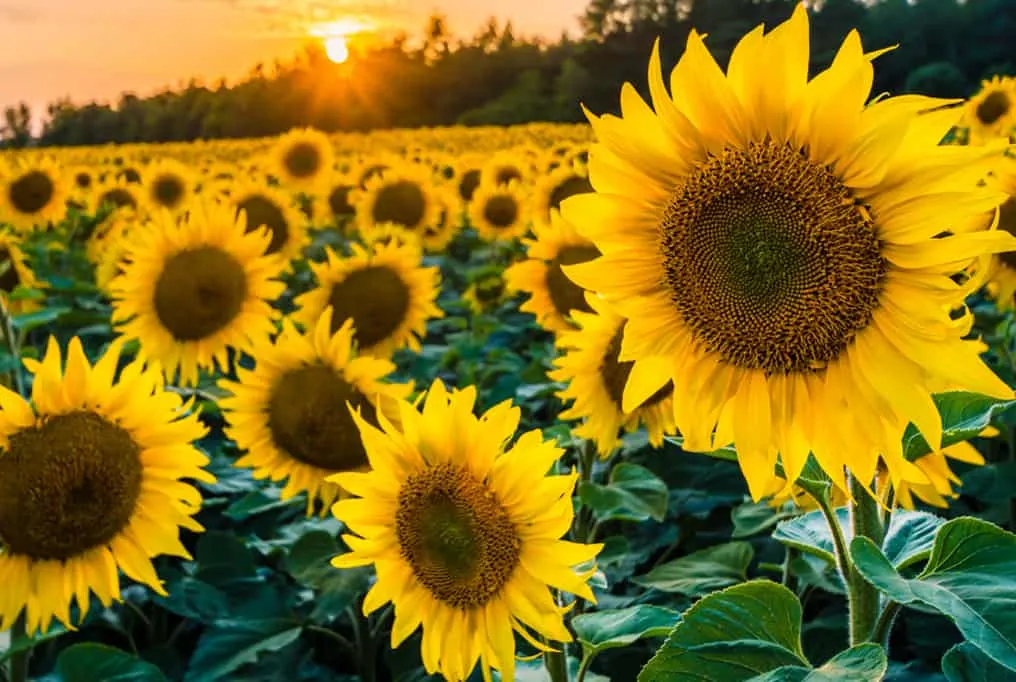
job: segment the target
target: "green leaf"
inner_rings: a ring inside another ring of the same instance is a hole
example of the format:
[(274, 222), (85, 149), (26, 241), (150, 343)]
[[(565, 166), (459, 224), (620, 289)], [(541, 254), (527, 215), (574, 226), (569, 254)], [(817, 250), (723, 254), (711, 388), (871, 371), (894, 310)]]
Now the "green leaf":
[(782, 521), (797, 516), (797, 513), (776, 508), (766, 502), (740, 504), (731, 511), (731, 517), (734, 528), (732, 537), (736, 539), (752, 536), (768, 530)]
[(786, 666), (752, 678), (750, 682), (873, 682), (883, 679), (887, 671), (888, 663), (885, 653), (880, 645), (873, 643), (864, 643), (837, 654), (820, 668), (812, 669), (799, 666)]
[(166, 682), (165, 676), (156, 666), (114, 647), (93, 643), (80, 643), (69, 647), (61, 652), (56, 662), (56, 669), (64, 682), (95, 682), (99, 679), (103, 682)]
[(43, 634), (37, 634), (33, 637), (29, 637), (22, 634), (12, 638), (7, 648), (0, 652), (0, 665), (15, 654), (25, 651), (29, 651), (35, 647), (45, 642), (58, 638), (68, 631), (62, 624), (55, 623), (50, 626), (48, 631)]
[(286, 560), (286, 569), (296, 580), (317, 592), (311, 618), (316, 621), (327, 621), (339, 615), (361, 595), (366, 592), (370, 582), (370, 570), (366, 568), (336, 569), (330, 563), (331, 558), (343, 552), (333, 535), (323, 531), (316, 530), (305, 533), (294, 543)]
[[(1016, 404), (1014, 400), (1004, 401), (971, 392), (954, 391), (935, 395), (933, 399), (942, 417), (943, 427), (942, 447), (965, 441), (977, 436), (989, 425), (996, 414)], [(913, 461), (933, 451), (914, 425), (909, 424), (903, 438), (904, 455), (908, 460)]]
[(901, 604), (922, 604), (949, 616), (966, 639), (983, 650), (987, 656), (1004, 666), (1016, 671), (1016, 536), (982, 520), (966, 517), (947, 522), (938, 530), (927, 566), (919, 576), (909, 579), (898, 573), (884, 554), (868, 538), (855, 538), (850, 546), (851, 558), (866, 580)]
[(650, 518), (661, 522), (666, 514), (669, 493), (666, 484), (647, 468), (627, 462), (623, 462), (612, 469), (609, 482), (607, 486), (585, 481), (579, 485), (579, 497), (583, 504), (593, 510), (599, 521), (615, 520), (644, 521)]
[[(803, 552), (819, 558), (831, 564), (835, 564), (835, 547), (832, 534), (825, 517), (821, 511), (812, 511), (780, 523), (772, 535), (773, 539)], [(849, 513), (847, 507), (835, 509), (838, 522), (845, 535), (850, 534)]]
[(690, 596), (702, 596), (717, 589), (744, 581), (754, 553), (751, 543), (739, 541), (709, 547), (661, 565), (655, 568), (647, 574), (632, 579), (636, 584), (665, 592), (682, 594)]
[(1016, 682), (1016, 672), (1000, 665), (988, 657), (979, 649), (969, 642), (964, 642), (952, 647), (945, 655), (942, 660), (942, 670), (949, 682)]
[(779, 584), (763, 580), (754, 580), (705, 596), (687, 611), (666, 642), (638, 675), (639, 682), (700, 682), (704, 680), (722, 680), (726, 682), (740, 682), (785, 666), (809, 666), (802, 651), (800, 638), (802, 607), (794, 593)]
[(249, 582), (257, 579), (257, 571), (253, 556), (242, 540), (231, 533), (216, 531), (202, 533), (197, 543), (195, 555), (197, 566), (196, 578), (220, 588), (239, 582)]
[(600, 611), (576, 616), (571, 622), (587, 656), (595, 655), (605, 650), (624, 646), (645, 638), (667, 636), (680, 619), (680, 614), (670, 609), (649, 605), (639, 605), (623, 609)]
[(221, 679), (234, 679), (232, 673), (245, 664), (256, 663), (259, 655), (277, 652), (299, 639), (302, 627), (290, 619), (278, 619), (222, 621), (204, 631), (198, 643), (185, 676), (185, 682), (214, 682)]
[(168, 610), (186, 618), (209, 624), (227, 615), (229, 611), (229, 600), (223, 592), (215, 587), (195, 578), (185, 576), (174, 582), (167, 581), (166, 586), (169, 594), (165, 597), (154, 595), (153, 600)]
[(70, 308), (63, 306), (54, 306), (27, 313), (17, 314), (11, 316), (11, 323), (15, 328), (26, 332), (45, 325), (51, 324), (70, 311)]

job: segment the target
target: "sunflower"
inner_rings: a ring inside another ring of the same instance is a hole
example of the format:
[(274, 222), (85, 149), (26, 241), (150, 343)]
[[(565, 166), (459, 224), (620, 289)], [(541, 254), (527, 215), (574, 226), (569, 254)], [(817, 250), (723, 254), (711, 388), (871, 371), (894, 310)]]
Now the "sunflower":
[(407, 347), (419, 352), (419, 337), (425, 333), (427, 319), (444, 315), (436, 305), (440, 276), (437, 267), (420, 267), (420, 253), (417, 247), (391, 243), (373, 245), (369, 250), (357, 244), (350, 244), (352, 254), (347, 258), (340, 258), (330, 248), (326, 248), (327, 262), (319, 264), (309, 264), (318, 282), (318, 287), (297, 297), (294, 302), (300, 308), (293, 315), (294, 320), (310, 329), (328, 306), (333, 306), (332, 332), (336, 332), (347, 319), (353, 319), (354, 334), (360, 353), (388, 358), (395, 349)]
[(69, 344), (65, 371), (59, 346), (52, 337), (42, 362), (25, 358), (24, 365), (35, 374), (31, 403), (0, 386), (0, 577), (5, 587), (0, 593), (0, 631), (9, 628), (23, 609), (29, 632), (47, 629), (54, 618), (71, 627), (70, 604), (76, 600), (79, 620), (86, 616), (92, 591), (105, 607), (120, 599), (118, 571), (166, 596), (150, 559), (161, 554), (191, 558), (178, 537), (180, 527), (199, 532), (203, 528), (192, 518), (202, 504), (199, 492), (181, 478), (215, 482), (202, 468), (209, 460), (190, 444), (207, 432), (194, 413), (188, 413), (178, 395), (164, 391), (158, 373), (135, 360), (114, 380), (122, 346), (116, 341), (92, 367), (77, 336)]
[(529, 180), (530, 164), (518, 151), (505, 151), (494, 155), (481, 167), (480, 185), (486, 185), (499, 186), (514, 183), (522, 184)]
[(323, 514), (339, 495), (339, 487), (324, 479), (338, 472), (361, 470), (367, 466), (366, 454), (346, 403), (357, 409), (371, 424), (375, 424), (379, 400), (391, 401), (407, 399), (412, 386), (385, 383), (381, 380), (396, 369), (390, 361), (369, 356), (357, 357), (353, 350), (352, 320), (347, 320), (336, 333), (331, 333), (332, 311), (329, 307), (306, 334), (300, 334), (289, 320), (284, 320), (282, 332), (275, 342), (264, 339), (256, 343), (251, 353), (257, 362), (255, 370), (238, 369), (238, 382), (220, 380), (220, 386), (232, 395), (219, 401), (230, 425), (226, 433), (247, 453), (236, 462), (237, 466), (253, 468), (255, 478), (288, 479), (281, 497), (286, 501), (302, 492), (307, 492), (307, 514), (311, 515), (317, 499), (321, 501)]
[(274, 161), (273, 168), (285, 186), (300, 190), (313, 188), (320, 180), (332, 171), (334, 152), (330, 139), (322, 132), (309, 128), (292, 130), (278, 139), (272, 152)]
[(472, 199), (473, 195), (480, 184), (482, 175), (482, 163), (478, 158), (473, 157), (459, 160), (457, 168), (455, 187), (462, 205), (467, 205)]
[(267, 228), (271, 237), (267, 250), (267, 255), (280, 254), (288, 263), (301, 257), (303, 249), (307, 242), (306, 218), (300, 211), (291, 195), (266, 183), (249, 181), (250, 182), (233, 183), (227, 202), (243, 219), (248, 232), (256, 231), (263, 227)]
[(272, 333), (276, 312), (269, 303), (283, 293), (285, 285), (276, 279), (285, 263), (277, 256), (264, 255), (271, 236), (266, 231), (248, 232), (232, 208), (207, 201), (193, 202), (187, 219), (178, 226), (172, 215), (164, 212), (147, 228), (132, 236), (122, 273), (110, 285), (114, 297), (113, 320), (125, 337), (140, 340), (142, 357), (159, 362), (170, 379), (179, 371), (180, 382), (188, 386), (197, 383), (199, 369), (226, 365), (230, 348), (245, 351), (259, 338)]
[(511, 265), (505, 272), (507, 283), (511, 289), (523, 291), (530, 294), (530, 299), (521, 305), (521, 310), (534, 314), (539, 324), (550, 331), (559, 332), (571, 330), (575, 327), (569, 320), (573, 310), (591, 312), (584, 294), (584, 290), (565, 275), (562, 266), (587, 262), (601, 255), (594, 245), (586, 239), (556, 211), (552, 211), (550, 225), (543, 227), (538, 226), (534, 228), (535, 239), (523, 241), (527, 248), (527, 260)]
[(569, 385), (557, 395), (564, 401), (575, 401), (571, 407), (559, 415), (563, 420), (583, 419), (584, 423), (574, 429), (575, 435), (593, 440), (601, 457), (607, 457), (618, 447), (620, 430), (633, 433), (642, 423), (646, 426), (651, 444), (655, 447), (662, 445), (664, 434), (674, 432), (673, 384), (668, 382), (633, 410), (622, 411), (622, 395), (634, 363), (618, 360), (625, 321), (606, 301), (588, 292), (586, 296), (591, 312), (574, 311), (574, 317), (579, 327), (558, 335), (557, 345), (564, 353), (554, 360), (556, 369), (547, 374), (552, 380)]
[(507, 289), (504, 273), (499, 266), (490, 266), (472, 278), (473, 280), (461, 297), (467, 302), (474, 314), (480, 314), (492, 311), (497, 308), (503, 303)]
[(28, 230), (48, 225), (63, 218), (70, 189), (65, 175), (56, 162), (45, 158), (11, 162), (6, 168), (0, 167), (0, 223), (6, 223), (19, 230)]
[[(1011, 310), (1016, 307), (1016, 253), (1002, 253), (993, 258), (987, 273), (989, 281), (988, 290), (996, 300), (1000, 309)], [(1008, 197), (997, 212), (997, 229), (1016, 235), (1016, 161), (1008, 159), (996, 169), (995, 178), (1000, 188)], [(995, 221), (995, 215), (989, 213), (986, 222)]]
[(431, 178), (424, 167), (405, 165), (386, 171), (371, 179), (363, 192), (357, 195), (356, 212), (356, 222), (361, 233), (367, 232), (376, 226), (385, 223), (393, 223), (419, 235), (425, 227), (436, 223), (441, 208), (434, 195)]
[(359, 241), (370, 250), (376, 244), (386, 245), (394, 244), (411, 249), (421, 254), (423, 248), (420, 238), (414, 233), (395, 223), (382, 223), (359, 235)]
[(995, 139), (1008, 137), (1016, 126), (1016, 78), (996, 76), (982, 82), (980, 91), (966, 102), (964, 120), (969, 130), (971, 144), (981, 144)]
[(176, 215), (183, 212), (194, 193), (195, 182), (192, 174), (184, 164), (170, 159), (163, 159), (145, 168), (142, 177), (142, 184), (146, 193), (146, 204), (155, 209), (165, 209)]
[(351, 179), (344, 175), (334, 175), (328, 183), (322, 185), (321, 189), (314, 199), (314, 222), (316, 226), (324, 226), (333, 225), (340, 228), (345, 233), (356, 212), (355, 204), (353, 200), (357, 189), (356, 185)]
[(338, 569), (374, 564), (378, 578), (364, 600), (363, 611), (368, 614), (390, 601), (396, 609), (391, 641), (393, 650), (422, 625), (422, 658), (427, 672), (458, 682), (467, 679), (479, 660), (486, 681), (491, 679), (490, 668), (499, 669), (503, 680), (514, 680), (515, 631), (539, 649), (547, 649), (530, 631), (548, 640), (571, 641), (559, 607), (551, 593), (550, 586), (594, 602), (588, 582), (596, 567), (578, 570), (573, 567), (592, 562), (603, 545), (583, 545), (558, 539), (573, 521), (572, 492), (578, 475), (546, 475), (563, 452), (537, 430), (525, 433), (508, 449), (521, 413), (506, 400), (478, 418), (473, 415), (476, 387), (450, 393), (436, 380), (427, 393), (421, 414), (409, 403), (401, 403), (401, 430), (382, 418), (380, 430), (354, 412), (372, 470), (368, 473), (342, 473), (331, 480), (360, 498), (337, 501), (332, 512), (353, 532), (342, 537), (352, 550), (331, 560)]
[(437, 216), (433, 222), (423, 228), (420, 239), (423, 247), (430, 253), (442, 253), (455, 236), (460, 226), (461, 205), (455, 192), (445, 187), (440, 187), (435, 190), (435, 199), (439, 207)]
[[(131, 230), (136, 224), (136, 220), (114, 217), (93, 234), (89, 240), (86, 252), (95, 267), (95, 282), (98, 289), (111, 295), (111, 284), (115, 278), (123, 272), (130, 246), (128, 237)], [(150, 226), (145, 225), (145, 230)]]
[(112, 214), (125, 214), (129, 216), (141, 216), (145, 214), (148, 208), (144, 191), (139, 184), (128, 183), (121, 179), (112, 181), (105, 179), (95, 185), (91, 195), (90, 209), (92, 214), (97, 214), (102, 210), (110, 210)]
[(23, 298), (12, 300), (7, 296), (18, 287), (37, 290), (41, 289), (46, 285), (37, 279), (33, 271), (29, 266), (15, 236), (0, 230), (0, 295), (11, 313), (18, 314), (32, 312), (40, 308), (39, 302), (29, 298)]
[[(774, 492), (776, 457), (795, 481), (810, 451), (839, 487), (846, 486), (845, 467), (863, 484), (870, 484), (882, 456), (895, 486), (903, 482), (926, 483), (928, 478), (902, 455), (902, 435), (912, 421), (935, 450), (941, 441), (942, 423), (931, 394), (951, 387), (1009, 399), (1014, 392), (985, 366), (974, 348), (962, 340), (972, 322), (963, 302), (970, 289), (949, 279), (983, 254), (1016, 249), (1012, 235), (973, 228), (1006, 197), (980, 181), (998, 160), (1000, 148), (938, 146), (959, 115), (943, 101), (920, 96), (882, 98), (866, 106), (876, 53), (864, 53), (856, 31), (848, 35), (830, 67), (808, 81), (808, 17), (801, 4), (790, 19), (765, 36), (760, 26), (736, 45), (725, 77), (695, 31), (671, 77), (675, 99), (666, 93), (657, 45), (648, 72), (655, 113), (628, 84), (622, 89), (622, 117), (589, 115), (599, 142), (590, 155), (590, 177), (597, 191), (563, 201), (562, 212), (604, 255), (594, 261), (564, 268), (578, 284), (606, 296), (627, 320), (619, 359), (636, 362), (624, 392), (623, 407), (630, 411), (669, 382), (675, 384), (674, 417), (689, 451), (710, 451), (733, 442), (754, 499)], [(952, 320), (950, 309), (966, 311)]]
[(474, 194), (468, 208), (468, 215), (470, 223), (485, 240), (492, 241), (504, 241), (523, 236), (528, 230), (530, 225), (528, 203), (520, 185), (514, 181), (507, 184), (497, 185), (481, 185)]
[(84, 198), (88, 196), (93, 185), (96, 181), (96, 174), (93, 168), (86, 166), (78, 166), (68, 170), (65, 175), (69, 180), (72, 195), (79, 199)]
[(533, 192), (533, 214), (539, 225), (549, 223), (551, 211), (560, 209), (561, 202), (571, 196), (594, 191), (588, 179), (588, 172), (581, 166), (564, 165), (545, 175), (537, 182)]

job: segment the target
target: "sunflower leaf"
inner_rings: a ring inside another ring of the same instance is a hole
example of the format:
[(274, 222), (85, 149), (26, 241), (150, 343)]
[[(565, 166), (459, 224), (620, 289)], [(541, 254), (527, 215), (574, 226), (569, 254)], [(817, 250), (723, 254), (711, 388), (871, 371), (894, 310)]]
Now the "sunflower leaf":
[(96, 643), (80, 643), (71, 646), (61, 652), (56, 662), (56, 669), (64, 682), (94, 682), (99, 679), (105, 682), (165, 682), (166, 678), (157, 666), (116, 648)]
[(324, 531), (314, 530), (304, 534), (292, 545), (285, 563), (286, 570), (300, 583), (316, 591), (311, 619), (320, 622), (326, 622), (338, 616), (362, 594), (366, 592), (370, 582), (370, 569), (362, 568), (337, 570), (330, 563), (330, 559), (342, 552), (338, 543), (332, 535)]
[(633, 578), (633, 582), (644, 587), (656, 589), (664, 592), (677, 593), (693, 597), (706, 595), (714, 590), (745, 581), (748, 567), (752, 560), (754, 553), (751, 543), (740, 541), (708, 547), (658, 566), (647, 574)]
[(901, 604), (930, 607), (951, 618), (964, 637), (994, 661), (1016, 672), (1016, 536), (984, 521), (969, 516), (949, 521), (939, 528), (926, 568), (918, 577), (909, 579), (900, 574), (885, 555), (867, 538), (855, 538), (850, 545), (850, 554), (857, 568), (867, 581)]
[(1016, 682), (1016, 672), (1000, 665), (988, 657), (979, 649), (969, 642), (962, 642), (948, 650), (942, 660), (942, 670), (949, 682)]
[(185, 682), (212, 682), (223, 679), (233, 679), (232, 673), (244, 665), (256, 663), (260, 655), (279, 652), (297, 640), (301, 636), (302, 627), (291, 619), (274, 618), (261, 620), (241, 620), (221, 621), (204, 631), (193, 654), (185, 678)]
[(580, 483), (578, 491), (580, 500), (595, 513), (599, 522), (611, 520), (642, 521), (650, 519), (662, 521), (666, 514), (669, 492), (665, 483), (650, 470), (637, 464), (622, 462), (612, 470), (608, 486), (585, 481)]
[(599, 611), (577, 616), (571, 621), (577, 637), (587, 656), (594, 655), (611, 648), (622, 647), (644, 638), (667, 636), (680, 620), (680, 614), (673, 610), (661, 607), (643, 604), (622, 609)]
[(752, 678), (749, 682), (871, 682), (882, 679), (886, 674), (888, 663), (884, 649), (880, 645), (873, 643), (863, 643), (839, 653), (819, 668), (811, 669), (799, 666), (786, 666)]
[[(943, 424), (942, 447), (966, 441), (977, 436), (988, 426), (996, 415), (1016, 404), (1013, 400), (1000, 400), (979, 394), (959, 391), (955, 391), (934, 395), (933, 399), (941, 415)], [(909, 424), (903, 438), (903, 449), (905, 457), (911, 462), (932, 452), (928, 443), (913, 424)]]

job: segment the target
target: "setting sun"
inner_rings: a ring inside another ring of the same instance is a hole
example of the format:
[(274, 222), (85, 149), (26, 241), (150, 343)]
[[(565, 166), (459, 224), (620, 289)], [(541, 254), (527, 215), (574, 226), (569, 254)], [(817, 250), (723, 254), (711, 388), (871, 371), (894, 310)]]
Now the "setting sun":
[(339, 35), (326, 38), (324, 42), (325, 50), (328, 58), (333, 62), (337, 64), (345, 63), (349, 56), (349, 51), (346, 36)]

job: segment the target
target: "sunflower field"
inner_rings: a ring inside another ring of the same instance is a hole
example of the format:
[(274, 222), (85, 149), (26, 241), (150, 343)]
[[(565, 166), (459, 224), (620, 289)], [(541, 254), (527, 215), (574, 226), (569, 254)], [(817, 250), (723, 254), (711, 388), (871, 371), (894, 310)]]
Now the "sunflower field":
[(591, 124), (413, 130), (331, 135), (301, 128), (274, 139), (16, 151), (0, 163), (0, 679), (78, 682), (413, 682), (924, 681), (1016, 681), (1016, 146), (1016, 79), (994, 78), (969, 102), (871, 93), (878, 55), (851, 32), (828, 69), (809, 76), (808, 16), (801, 6), (783, 25), (745, 34), (724, 72), (695, 31), (666, 81), (658, 49), (648, 56), (648, 102), (629, 84), (620, 92), (621, 116), (588, 114)]

